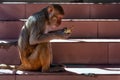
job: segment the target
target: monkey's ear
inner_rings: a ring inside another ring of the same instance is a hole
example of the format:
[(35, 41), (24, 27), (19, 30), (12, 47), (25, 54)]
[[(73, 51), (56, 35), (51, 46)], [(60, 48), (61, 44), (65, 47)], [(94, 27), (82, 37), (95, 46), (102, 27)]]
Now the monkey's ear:
[(54, 7), (52, 5), (47, 7), (49, 8), (47, 9), (48, 11), (48, 13), (50, 13), (54, 11)]

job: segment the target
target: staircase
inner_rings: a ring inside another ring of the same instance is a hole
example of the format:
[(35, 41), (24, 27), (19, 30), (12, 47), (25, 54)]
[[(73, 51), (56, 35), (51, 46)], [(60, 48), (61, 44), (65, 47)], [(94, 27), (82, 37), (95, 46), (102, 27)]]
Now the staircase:
[[(120, 4), (118, 3), (114, 4), (114, 3), (105, 4), (83, 3), (58, 3), (61, 4), (65, 11), (65, 16), (62, 22), (61, 27), (69, 27), (73, 26), (73, 32), (69, 40), (53, 40), (51, 41), (53, 57), (53, 63), (58, 64), (64, 64), (68, 67), (64, 68), (68, 71), (65, 72), (55, 73), (44, 73), (38, 72), (22, 71), (6, 69), (0, 69), (0, 80), (119, 80), (120, 78), (120, 19)], [(2, 4), (1, 2), (0, 7), (0, 44), (2, 43), (6, 43), (9, 41), (17, 40), (21, 29), (23, 24), (25, 23), (24, 19), (26, 19), (33, 13), (38, 11), (44, 7), (52, 3), (12, 3)], [(3, 48), (3, 46), (0, 46), (0, 64), (18, 65), (20, 64), (20, 61), (18, 52), (17, 47), (13, 45), (7, 48)]]

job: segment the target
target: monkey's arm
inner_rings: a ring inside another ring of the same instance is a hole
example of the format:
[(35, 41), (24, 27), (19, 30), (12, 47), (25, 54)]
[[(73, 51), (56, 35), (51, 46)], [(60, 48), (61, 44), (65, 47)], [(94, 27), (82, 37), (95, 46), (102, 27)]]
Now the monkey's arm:
[(55, 31), (52, 31), (46, 34), (42, 34), (35, 32), (33, 32), (31, 33), (29, 41), (31, 45), (37, 44), (45, 42), (48, 42), (53, 39), (65, 39), (69, 37), (71, 35), (67, 33), (66, 32), (65, 34), (63, 29)]

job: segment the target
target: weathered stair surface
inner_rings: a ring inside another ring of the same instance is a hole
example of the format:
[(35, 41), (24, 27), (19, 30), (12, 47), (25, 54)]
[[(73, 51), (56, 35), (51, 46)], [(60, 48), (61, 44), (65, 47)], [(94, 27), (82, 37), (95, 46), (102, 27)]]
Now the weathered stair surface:
[[(92, 18), (97, 19), (119, 19), (120, 17), (119, 13), (120, 14), (119, 8), (120, 10), (120, 6), (119, 2), (118, 4), (89, 4), (73, 3), (61, 3), (61, 4), (65, 11), (65, 17), (63, 18), (74, 19), (90, 19), (88, 18), (94, 19)], [(14, 4), (10, 3), (12, 4), (0, 4), (0, 9), (1, 7), (0, 12), (1, 12), (0, 15), (0, 20), (17, 20), (27, 18), (32, 14), (36, 12), (41, 10), (43, 8), (49, 5), (51, 3), (40, 3), (36, 4), (32, 3), (34, 4), (20, 3)]]
[(120, 50), (119, 47), (120, 49), (120, 40), (114, 40), (106, 39), (108, 40), (101, 39), (103, 40), (97, 39), (81, 39), (77, 40), (73, 39), (75, 40), (69, 40), (65, 42), (61, 40), (60, 42), (56, 42), (52, 43), (52, 46), (54, 58), (53, 63), (58, 63), (75, 64), (119, 64), (120, 62), (120, 58), (119, 54)]
[[(4, 73), (0, 75), (0, 79), (3, 80), (7, 80), (5, 79), (10, 80), (42, 80), (40, 79), (45, 80), (47, 79), (52, 80), (57, 80), (55, 79), (59, 80), (63, 79), (62, 80), (70, 79), (68, 80), (74, 80), (72, 79), (77, 80), (81, 80), (79, 79), (86, 80), (105, 80), (107, 79), (112, 80), (114, 79), (119, 80), (120, 68), (111, 68), (107, 67), (101, 68), (97, 67), (95, 68), (64, 68), (68, 71), (64, 72), (54, 73), (46, 73), (27, 71), (17, 71), (19, 70), (13, 71), (16, 73), (14, 74), (4, 74)], [(0, 71), (1, 73), (1, 69)]]
[[(94, 41), (92, 42), (86, 42), (81, 40), (79, 44), (79, 42), (74, 43), (72, 42), (64, 42), (52, 43), (54, 56), (54, 62), (57, 63), (74, 63), (97, 64), (117, 64), (119, 63), (119, 40), (118, 43), (113, 43), (116, 42), (120, 37), (120, 30), (119, 32), (120, 26), (120, 21), (115, 19), (108, 20), (108, 19), (101, 20), (101, 19), (64, 19), (61, 26), (68, 27), (74, 26), (73, 27), (73, 33), (72, 31), (71, 39), (73, 39), (73, 38), (77, 40), (76, 38), (87, 39), (98, 39), (98, 42), (94, 43)], [(11, 64), (20, 64), (19, 55), (17, 48), (18, 47), (14, 45), (5, 49), (4, 48), (2, 44), (4, 43), (8, 43), (8, 41), (13, 40), (17, 40), (21, 29), (24, 23), (23, 21), (0, 21), (0, 41), (2, 46), (0, 46), (0, 55), (3, 57), (0, 57), (0, 63)], [(99, 39), (101, 39), (102, 38), (107, 39), (107, 40), (108, 42), (105, 42), (99, 43)], [(108, 54), (109, 50), (106, 49), (108, 49), (108, 45), (111, 45), (109, 46), (111, 49), (110, 54)], [(114, 39), (117, 38), (117, 40), (113, 40), (113, 42), (109, 42), (109, 40), (110, 39)], [(108, 62), (108, 60), (110, 57), (110, 62)], [(63, 57), (58, 57), (61, 55)], [(110, 38), (108, 39), (106, 38)], [(117, 49), (118, 51), (116, 51)], [(14, 59), (13, 57), (14, 55)], [(117, 56), (118, 58), (116, 58)], [(99, 57), (100, 56), (102, 57)]]
[[(118, 64), (120, 63), (119, 58), (120, 58), (119, 54), (120, 50), (119, 47), (120, 49), (120, 39), (113, 39), (115, 40), (111, 39), (107, 39), (103, 40), (102, 38), (102, 40), (98, 39), (78, 39), (80, 40), (72, 39), (74, 40), (69, 40), (65, 42), (63, 41), (65, 40), (61, 40), (59, 41), (58, 39), (58, 42), (51, 42), (52, 46), (53, 58), (53, 63), (61, 64), (65, 63), (63, 64)], [(1, 65), (2, 63), (7, 64), (20, 64), (19, 55), (16, 47), (10, 47), (7, 52), (5, 49), (1, 49), (1, 56), (2, 56), (4, 57), (0, 57), (1, 60), (0, 61)], [(14, 59), (13, 57), (14, 55)]]
[[(101, 38), (109, 38), (113, 39), (114, 38), (118, 38), (119, 40), (120, 36), (120, 30), (119, 32), (120, 26), (119, 27), (120, 23), (120, 20), (116, 19), (63, 19), (63, 21), (61, 25), (61, 29), (63, 27), (73, 27), (72, 30), (73, 31), (71, 37), (72, 38), (98, 38), (98, 39)], [(24, 24), (24, 22), (22, 21), (0, 21), (0, 37), (1, 41), (3, 39), (18, 39), (19, 34), (21, 29)]]
[[(42, 80), (40, 79), (45, 80), (47, 79), (52, 80), (57, 80), (55, 79), (60, 80), (62, 79), (63, 80), (69, 79), (70, 80), (97, 80), (95, 79), (100, 80), (107, 80), (105, 79), (113, 80), (114, 79), (119, 80), (119, 75), (95, 75), (95, 77), (87, 76), (87, 74), (83, 75), (75, 74), (68, 74), (70, 75), (66, 74), (68, 75), (64, 74), (65, 75), (57, 74), (51, 74), (49, 75), (33, 75), (29, 76), (25, 75), (19, 75), (21, 76), (17, 75), (16, 78), (18, 80), (30, 80), (28, 79), (35, 80)], [(94, 76), (94, 75), (93, 74), (93, 76)]]
[[(65, 11), (65, 18), (62, 23), (61, 27), (72, 27), (73, 25), (73, 32), (69, 40), (52, 40), (51, 43), (53, 55), (53, 63), (58, 64), (64, 64), (68, 67), (64, 68), (68, 71), (64, 72), (44, 73), (39, 72), (25, 71), (19, 71), (15, 69), (12, 70), (8, 69), (0, 69), (0, 80), (53, 80), (68, 80), (66, 79), (73, 80), (119, 80), (120, 78), (120, 53), (119, 55), (120, 49), (120, 20), (119, 22), (120, 17), (120, 13), (119, 8), (120, 10), (120, 5), (119, 3), (113, 4), (106, 4), (80, 3), (60, 3), (64, 9)], [(12, 46), (5, 48), (4, 49), (3, 44), (7, 43), (10, 41), (17, 40), (21, 29), (25, 22), (21, 20), (26, 19), (35, 12), (40, 11), (43, 7), (47, 6), (52, 3), (30, 3), (32, 4), (24, 3), (8, 3), (6, 4), (0, 4), (0, 45), (2, 44), (0, 47), (0, 64), (6, 64), (19, 65), (20, 63), (19, 55), (18, 53), (17, 46)]]
[[(120, 2), (119, 0), (33, 0), (35, 1), (31, 0), (17, 0), (17, 2), (80, 2), (93, 3), (116, 3)], [(0, 2), (2, 3), (2, 2), (4, 3), (7, 2), (5, 3), (10, 2), (16, 2), (16, 0), (1, 0)]]
[[(49, 0), (51, 1), (47, 0), (33, 0), (35, 1), (31, 0), (17, 0), (17, 2), (75, 2), (77, 0)], [(16, 2), (16, 0), (1, 0), (0, 2), (6, 3), (5, 2), (7, 3), (8, 2)], [(82, 0), (81, 0), (82, 2), (84, 1)]]
[(1, 40), (8, 39), (18, 39), (21, 29), (24, 23), (20, 21), (0, 21), (0, 38)]

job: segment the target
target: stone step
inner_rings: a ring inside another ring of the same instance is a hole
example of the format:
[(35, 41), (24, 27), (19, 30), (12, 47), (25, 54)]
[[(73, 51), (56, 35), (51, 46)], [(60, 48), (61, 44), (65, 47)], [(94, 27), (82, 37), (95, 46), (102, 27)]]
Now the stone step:
[[(99, 69), (82, 69), (78, 68), (80, 69), (70, 69), (71, 72), (66, 74), (62, 73), (64, 74), (58, 74), (60, 73), (55, 74), (51, 74), (37, 75), (28, 75), (30, 74), (22, 75), (18, 75), (17, 74), (16, 79), (21, 80), (30, 80), (28, 79), (35, 80), (40, 80), (38, 79), (47, 80), (45, 79), (54, 80), (68, 80), (66, 79), (73, 80), (111, 80), (116, 79), (114, 80), (119, 80), (120, 76), (119, 74), (116, 74), (119, 73), (119, 71), (116, 71), (117, 73), (115, 74), (107, 74), (103, 73), (106, 71), (107, 72), (111, 72), (111, 73), (115, 72), (115, 71), (111, 71), (103, 69), (101, 69), (97, 68)], [(94, 74), (95, 71), (96, 73), (98, 71), (102, 74)], [(92, 71), (92, 70), (94, 71), (93, 72), (93, 73), (89, 73), (87, 73), (87, 72), (91, 72), (90, 71), (92, 72)], [(86, 72), (85, 74), (85, 70)], [(104, 72), (101, 72), (102, 71)], [(81, 73), (78, 73), (79, 72)]]
[[(78, 18), (79, 19), (99, 19), (97, 18), (102, 19), (119, 19), (120, 17), (120, 10), (119, 12), (120, 4), (118, 3), (114, 4), (110, 3), (112, 4), (101, 4), (85, 3), (57, 3), (63, 6), (61, 7), (63, 7), (65, 12), (65, 17), (63, 18), (69, 18), (74, 19)], [(34, 13), (39, 11), (43, 8), (53, 3), (34, 3), (28, 4), (30, 3), (25, 3), (21, 2), (23, 3), (8, 3), (0, 4), (0, 9), (1, 7), (0, 12), (1, 12), (0, 15), (0, 20), (15, 20), (27, 18)], [(55, 3), (53, 4), (58, 4), (56, 3)], [(18, 11), (19, 9), (19, 13)]]
[[(18, 1), (14, 0), (4, 0), (0, 1), (1, 2), (5, 3), (12, 2), (74, 2), (76, 0), (49, 0), (51, 1), (47, 0), (33, 0), (35, 1), (31, 0), (16, 0)], [(81, 1), (82, 1), (83, 0), (81, 0)]]
[[(120, 39), (69, 39), (67, 40), (51, 40), (51, 45), (53, 57), (53, 63), (56, 64), (120, 64), (120, 53), (119, 55), (120, 50), (119, 47), (120, 49)], [(0, 51), (0, 64), (18, 64), (16, 65), (20, 64), (19, 54), (17, 48), (18, 47), (12, 46), (11, 46), (7, 48), (5, 48), (1, 46)]]
[[(114, 39), (112, 38), (119, 39), (120, 37), (120, 21), (117, 19), (63, 19), (63, 21), (61, 25), (60, 24), (61, 28), (66, 27), (73, 27), (72, 30), (71, 38), (79, 38), (77, 39), (81, 38), (85, 39), (86, 38), (109, 38)], [(24, 24), (24, 22), (22, 21), (0, 21), (0, 37), (1, 41), (3, 39), (18, 39), (19, 33), (20, 35), (20, 31), (22, 27)]]
[(53, 63), (58, 63), (58, 62), (62, 64), (62, 63), (67, 64), (118, 64), (120, 63), (119, 59), (120, 59), (119, 55), (120, 41), (119, 39), (71, 39), (69, 40), (53, 40), (52, 47), (52, 52), (54, 56), (53, 59)]
[(75, 68), (68, 68), (70, 67), (65, 68), (66, 72), (58, 72), (46, 73), (42, 73), (38, 71), (37, 72), (29, 71), (24, 71), (14, 70), (4, 69), (0, 69), (0, 79), (3, 80), (42, 80), (40, 79), (45, 80), (67, 80), (65, 79), (74, 80), (115, 80), (113, 79), (118, 80), (120, 79), (120, 68), (118, 67), (114, 68), (110, 68), (109, 66), (103, 68), (97, 67), (95, 69), (93, 65), (93, 68), (86, 67), (84, 68), (78, 67), (80, 68), (73, 67)]
[(33, 0), (35, 1), (31, 0), (16, 0), (18, 1), (14, 0), (4, 0), (0, 1), (1, 2), (81, 2), (85, 3), (83, 2), (92, 3), (116, 3), (120, 2), (119, 0)]

